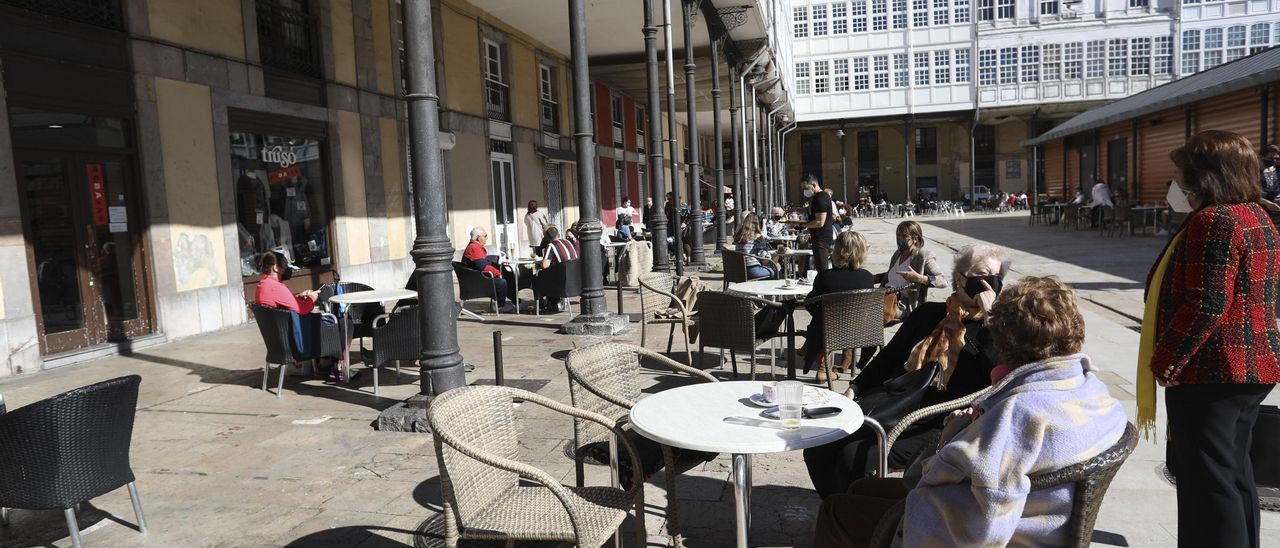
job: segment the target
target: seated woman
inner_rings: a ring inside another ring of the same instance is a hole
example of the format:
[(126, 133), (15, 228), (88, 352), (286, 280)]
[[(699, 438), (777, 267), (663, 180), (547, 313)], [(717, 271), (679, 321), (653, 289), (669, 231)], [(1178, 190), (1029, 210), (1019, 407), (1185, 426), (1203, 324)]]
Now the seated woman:
[(772, 268), (761, 264), (757, 257), (769, 257), (772, 250), (768, 240), (761, 234), (759, 217), (754, 213), (750, 213), (745, 216), (741, 225), (734, 236), (735, 250), (746, 254), (747, 276), (752, 279), (776, 279), (778, 273)]
[[(995, 299), (1010, 265), (1003, 249), (987, 245), (963, 247), (956, 256), (952, 281), (955, 291), (946, 303), (925, 303), (919, 306), (882, 350), (851, 383), (846, 395), (858, 401), (871, 417), (886, 419), (875, 412), (891, 404), (911, 401), (912, 410), (962, 397), (990, 386), (990, 372), (996, 367), (996, 351), (983, 319)], [(804, 456), (811, 480), (818, 494), (823, 497), (845, 492), (853, 481), (868, 475), (874, 470), (878, 456), (875, 436), (866, 428), (839, 441), (806, 450)], [(906, 468), (921, 450), (935, 439), (942, 426), (940, 418), (919, 423), (906, 431), (892, 447), (888, 460), (891, 467)], [(922, 393), (900, 393), (901, 384), (889, 382), (910, 372), (916, 372), (936, 361), (941, 365), (941, 373)]]
[(896, 320), (903, 321), (921, 303), (925, 302), (929, 287), (940, 288), (946, 287), (947, 278), (938, 265), (932, 252), (924, 248), (925, 242), (923, 237), (921, 225), (914, 221), (904, 221), (897, 226), (896, 231), (897, 248), (890, 258), (888, 271), (877, 276), (877, 282), (882, 283), (887, 287), (900, 289), (897, 293), (897, 308), (894, 314)]
[[(874, 288), (874, 276), (868, 271), (862, 268), (866, 257), (868, 246), (866, 239), (858, 232), (850, 230), (842, 233), (835, 239), (831, 259), (833, 268), (816, 273), (809, 299), (832, 293)], [(806, 307), (812, 316), (806, 332), (805, 355), (806, 363), (817, 368), (817, 382), (826, 382), (829, 375), (837, 374), (825, 364), (824, 343), (823, 339), (824, 325), (820, 303), (815, 303)]]
[(1071, 466), (1095, 457), (1118, 442), (1128, 422), (1122, 406), (1112, 398), (1088, 357), (1079, 353), (1086, 333), (1072, 290), (1054, 278), (1029, 277), (1002, 293), (991, 308), (988, 323), (995, 344), (1009, 361), (992, 372), (993, 391), (967, 409), (950, 414), (940, 437), (937, 453), (923, 460), (922, 476), (908, 493), (899, 478), (871, 479), (857, 481), (849, 494), (827, 497), (819, 511), (814, 546), (819, 548), (867, 546), (876, 524), (893, 503), (906, 497), (902, 544), (909, 546), (940, 545), (977, 546), (1030, 545), (1063, 546), (1069, 544), (1068, 521), (1072, 514), (1074, 486), (1066, 485), (1030, 492), (1030, 477)]
[[(302, 348), (297, 349), (302, 356), (310, 354), (309, 350), (317, 347), (319, 341), (315, 340), (317, 330), (308, 327), (320, 325), (312, 322), (325, 321), (330, 323), (332, 317), (325, 317), (311, 314), (316, 305), (317, 291), (308, 290), (295, 294), (282, 282), (291, 277), (287, 259), (282, 253), (269, 251), (262, 254), (257, 261), (257, 267), (263, 276), (256, 288), (254, 302), (259, 305), (267, 307), (288, 310), (298, 314), (302, 327), (299, 334), (302, 340)], [(329, 375), (330, 380), (342, 381), (340, 368), (335, 368)], [(320, 364), (328, 367), (327, 357)]]
[(515, 302), (517, 288), (512, 279), (504, 274), (496, 265), (490, 263), (486, 246), (488, 239), (488, 232), (483, 227), (474, 227), (470, 234), (470, 240), (465, 249), (462, 258), (462, 264), (472, 269), (480, 271), (493, 280), (496, 294), (495, 299), (500, 311), (504, 313), (516, 312), (515, 305), (507, 303), (508, 299)]

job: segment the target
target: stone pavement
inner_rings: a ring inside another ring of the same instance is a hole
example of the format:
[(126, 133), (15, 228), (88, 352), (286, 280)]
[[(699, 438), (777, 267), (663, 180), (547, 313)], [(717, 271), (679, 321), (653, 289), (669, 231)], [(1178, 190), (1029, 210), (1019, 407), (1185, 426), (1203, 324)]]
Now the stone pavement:
[[(86, 546), (438, 546), (440, 538), (415, 532), (432, 526), (439, 510), (439, 482), (430, 435), (376, 432), (370, 426), (380, 410), (416, 392), (416, 377), (408, 369), (398, 381), (392, 370), (383, 371), (381, 398), (372, 395), (372, 380), (367, 373), (350, 386), (332, 387), (315, 379), (287, 378), (282, 399), (260, 391), (262, 345), (255, 325), (191, 338), (121, 356), (8, 380), (0, 385), (10, 410), (74, 387), (125, 374), (143, 375), (131, 457), (151, 532), (137, 534), (126, 490), (118, 490), (82, 506), (81, 521)], [(1064, 232), (1056, 227), (1028, 227), (1025, 215), (1011, 214), (922, 219), (929, 244), (948, 268), (950, 251), (975, 240), (997, 243), (1014, 249), (1014, 276), (1054, 274), (1078, 287), (1088, 327), (1086, 349), (1104, 369), (1104, 378), (1133, 414), (1133, 382), (1143, 279), (1165, 239), (1152, 237), (1106, 238), (1091, 232)], [(507, 315), (459, 323), (463, 356), (477, 367), (468, 382), (493, 378), (492, 331), (501, 330), (507, 378), (548, 381), (539, 393), (568, 403), (568, 388), (561, 359), (572, 347), (595, 341), (555, 333), (566, 314), (554, 316)], [(1124, 537), (1129, 546), (1170, 546), (1175, 539), (1174, 490), (1158, 474), (1164, 447), (1144, 440), (1113, 483), (1096, 528)], [(759, 546), (809, 546), (817, 502), (798, 454), (755, 457), (752, 544)], [(732, 545), (732, 493), (728, 483), (728, 458), (723, 456), (677, 479), (683, 530), (689, 546)], [(519, 408), (522, 458), (570, 484), (574, 481), (573, 464), (564, 454), (573, 429), (569, 420), (527, 403)], [(70, 546), (60, 512), (14, 511), (10, 528), (0, 529), (0, 546)], [(892, 251), (895, 220), (866, 219), (854, 224), (872, 242), (871, 269), (882, 269)], [(646, 485), (646, 524), (652, 546), (664, 544), (661, 478)], [(1280, 516), (1263, 513), (1263, 545), (1280, 543)], [(651, 385), (671, 386), (678, 378), (646, 369)], [(588, 467), (588, 483), (606, 483), (603, 467)], [(616, 339), (638, 343), (638, 325)], [(709, 354), (703, 365), (726, 379)], [(637, 312), (639, 301), (628, 293), (626, 309)], [(717, 273), (704, 275), (714, 289), (720, 286)], [(608, 302), (615, 311), (615, 292), (608, 291)]]

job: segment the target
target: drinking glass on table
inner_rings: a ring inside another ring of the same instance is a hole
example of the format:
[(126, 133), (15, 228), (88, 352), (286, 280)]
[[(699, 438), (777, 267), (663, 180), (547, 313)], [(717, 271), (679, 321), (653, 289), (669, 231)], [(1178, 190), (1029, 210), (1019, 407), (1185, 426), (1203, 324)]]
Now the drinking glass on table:
[(779, 417), (781, 425), (786, 429), (798, 429), (800, 425), (804, 390), (804, 384), (798, 381), (782, 381), (775, 384), (775, 397), (779, 407)]

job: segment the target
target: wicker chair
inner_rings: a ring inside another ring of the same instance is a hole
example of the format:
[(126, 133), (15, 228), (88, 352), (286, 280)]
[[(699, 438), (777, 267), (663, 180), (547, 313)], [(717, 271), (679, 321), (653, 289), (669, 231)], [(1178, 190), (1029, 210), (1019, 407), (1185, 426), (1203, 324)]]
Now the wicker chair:
[[(729, 284), (749, 281), (763, 278), (750, 278), (747, 273), (748, 269), (747, 264), (748, 254), (726, 248), (721, 250), (723, 269), (723, 290), (727, 290)], [(762, 257), (755, 257), (762, 265), (770, 267), (776, 271), (780, 271), (778, 265), (770, 259)]]
[(417, 304), (399, 308), (390, 314), (381, 315), (373, 321), (373, 357), (371, 365), (374, 373), (374, 395), (378, 396), (378, 370), (388, 362), (394, 362), (397, 380), (401, 375), (400, 360), (416, 360), (420, 357), (421, 347), (419, 312)]
[(460, 262), (454, 261), (453, 270), (458, 281), (459, 293), (459, 299), (464, 306), (467, 301), (477, 299), (488, 299), (495, 314), (500, 315), (500, 311), (497, 305), (498, 290), (493, 278), (487, 276), (482, 272), (469, 267)]
[[(823, 322), (823, 352), (829, 355), (828, 363), (835, 363), (830, 357), (831, 353), (850, 349), (884, 345), (884, 301), (885, 289), (866, 289), (860, 290), (831, 293), (810, 298), (804, 302), (806, 307), (820, 305)], [(828, 388), (834, 392), (834, 375), (828, 375)]]
[[(573, 407), (607, 416), (620, 424), (627, 420), (630, 410), (641, 397), (640, 367), (642, 358), (648, 358), (674, 372), (688, 375), (705, 382), (718, 382), (713, 376), (643, 348), (621, 343), (605, 342), (572, 351), (565, 360)], [(671, 448), (663, 445), (664, 475), (667, 497), (667, 526), (674, 545), (680, 545), (675, 480), (675, 476), (706, 462), (701, 457), (677, 460)], [(590, 421), (574, 418), (575, 469), (578, 488), (585, 485), (584, 459), (588, 456), (585, 450), (589, 445), (608, 441), (609, 430)]]
[[(1091, 459), (1065, 468), (1031, 477), (1031, 491), (1041, 490), (1068, 484), (1075, 484), (1072, 505), (1072, 510), (1068, 523), (1071, 548), (1086, 548), (1091, 545), (1096, 520), (1108, 488), (1121, 466), (1137, 446), (1137, 431), (1132, 423), (1128, 423), (1124, 432), (1116, 444)], [(870, 546), (887, 548), (893, 545), (894, 538), (901, 534), (902, 520), (905, 510), (905, 500), (895, 505), (882, 519), (873, 534)]]
[[(326, 357), (341, 358), (344, 346), (341, 337), (337, 324), (337, 319), (330, 314), (321, 314), (332, 321), (316, 321), (308, 322), (308, 326), (314, 330), (312, 339), (318, 347), (305, 354), (297, 346), (292, 317), (295, 313), (288, 310), (277, 309), (255, 304), (250, 306), (267, 351), (264, 361), (262, 388), (266, 392), (270, 365), (279, 364), (277, 398), (281, 397), (286, 366), (305, 360)], [(346, 373), (349, 375), (349, 364)]]
[(135, 374), (101, 382), (73, 390), (0, 415), (0, 486), (0, 505), (7, 520), (7, 508), (42, 510), (62, 509), (73, 545), (78, 548), (81, 542), (75, 510), (76, 505), (124, 486), (128, 488), (140, 531), (146, 534), (147, 528), (129, 459), (131, 439), (141, 378)]
[[(615, 533), (626, 518), (629, 509), (635, 509), (637, 546), (645, 546), (643, 482), (639, 468), (633, 469), (633, 487), (629, 492), (615, 487), (565, 487), (545, 471), (517, 461), (520, 447), (512, 403), (516, 400), (536, 404), (556, 412), (593, 422), (611, 430), (635, 463), (640, 461), (634, 447), (612, 419), (592, 412), (577, 409), (529, 392), (500, 386), (468, 386), (449, 390), (437, 397), (428, 410), (439, 465), (447, 547), (456, 547), (460, 539), (495, 540), (535, 540), (573, 542), (580, 546), (601, 546)], [(521, 485), (522, 478), (541, 485)]]
[[(641, 342), (642, 347), (646, 346), (648, 325), (670, 325), (667, 353), (671, 353), (677, 324), (683, 330), (687, 364), (692, 364), (689, 328), (694, 322), (693, 312), (686, 309), (681, 301), (672, 293), (674, 286), (674, 277), (668, 273), (655, 272), (642, 275), (639, 280), (640, 286), (639, 291), (642, 311), (641, 328), (642, 333)], [(675, 318), (661, 317), (657, 314), (668, 310), (674, 308), (679, 311), (679, 317)]]
[[(756, 369), (755, 355), (758, 348), (769, 342), (770, 338), (756, 338), (755, 313), (758, 306), (785, 308), (783, 304), (752, 297), (722, 292), (707, 291), (700, 294), (698, 299), (699, 339), (700, 356), (706, 346), (729, 350), (734, 377), (738, 376), (736, 357), (737, 352), (743, 352), (750, 356), (750, 379), (755, 380)], [(776, 360), (775, 354), (770, 361), (770, 374), (773, 379)]]

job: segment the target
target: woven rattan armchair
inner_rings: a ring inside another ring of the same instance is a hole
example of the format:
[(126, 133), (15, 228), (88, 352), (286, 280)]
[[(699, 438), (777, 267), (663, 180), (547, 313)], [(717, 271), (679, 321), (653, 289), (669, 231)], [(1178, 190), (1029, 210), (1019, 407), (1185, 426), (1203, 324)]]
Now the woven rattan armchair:
[[(763, 278), (752, 278), (747, 275), (748, 268), (746, 264), (749, 256), (745, 253), (725, 248), (721, 250), (723, 269), (723, 290), (727, 290), (729, 284), (749, 281)], [(760, 261), (761, 265), (773, 268), (775, 272), (780, 272), (778, 265), (773, 261), (764, 257), (753, 257)]]
[[(645, 546), (643, 482), (639, 468), (634, 468), (631, 491), (613, 487), (567, 487), (543, 470), (517, 461), (520, 446), (512, 402), (519, 400), (609, 428), (634, 463), (639, 461), (638, 453), (613, 420), (600, 414), (574, 408), (530, 392), (499, 386), (466, 386), (446, 391), (434, 400), (428, 411), (439, 466), (447, 546), (456, 547), (461, 539), (492, 540), (532, 540), (574, 542), (579, 546), (599, 547), (616, 533), (630, 510), (634, 508), (637, 546)], [(522, 478), (541, 485), (521, 485)]]
[[(627, 421), (630, 410), (641, 397), (641, 359), (649, 359), (676, 373), (682, 373), (704, 382), (718, 382), (714, 377), (700, 370), (681, 364), (662, 355), (637, 346), (620, 343), (605, 342), (572, 351), (565, 359), (572, 401), (575, 408), (597, 413), (620, 423)], [(679, 529), (675, 483), (675, 476), (704, 463), (704, 458), (688, 458), (677, 460), (671, 447), (663, 446), (664, 476), (667, 495), (667, 527), (674, 544), (678, 545), (682, 543), (677, 537)], [(609, 441), (611, 431), (591, 421), (575, 418), (574, 423), (575, 470), (578, 487), (585, 487), (584, 460), (587, 456), (586, 448), (590, 445)]]
[[(756, 338), (755, 314), (758, 307), (769, 307), (786, 308), (783, 304), (753, 297), (713, 291), (707, 291), (700, 294), (697, 302), (699, 323), (699, 342), (700, 356), (706, 346), (730, 351), (730, 356), (734, 377), (738, 376), (736, 354), (741, 351), (750, 357), (750, 378), (755, 381), (756, 365), (755, 355), (759, 347), (769, 342), (770, 338)], [(770, 366), (770, 377), (774, 377), (776, 355), (771, 357)]]
[[(1119, 469), (1135, 448), (1138, 440), (1136, 427), (1128, 422), (1125, 430), (1118, 442), (1092, 459), (1057, 470), (1031, 477), (1031, 490), (1036, 491), (1069, 484), (1075, 485), (1072, 501), (1072, 511), (1067, 523), (1070, 533), (1069, 548), (1086, 548), (1091, 546), (1095, 523), (1107, 490)], [(901, 535), (902, 521), (905, 510), (905, 500), (895, 505), (882, 519), (873, 534), (870, 546), (887, 548), (892, 547), (895, 537)]]
[(417, 360), (421, 353), (419, 310), (418, 305), (413, 305), (399, 308), (390, 314), (381, 315), (373, 321), (373, 357), (371, 365), (374, 373), (374, 395), (378, 396), (378, 370), (389, 362), (394, 362), (397, 380), (401, 373), (400, 364), (401, 360)]
[(279, 364), (279, 376), (276, 396), (281, 398), (285, 373), (287, 366), (303, 361), (323, 357), (342, 358), (343, 341), (342, 342), (336, 318), (329, 314), (320, 314), (329, 321), (319, 318), (300, 323), (304, 329), (313, 329), (311, 339), (317, 347), (305, 354), (297, 346), (292, 317), (295, 313), (288, 310), (271, 308), (256, 304), (249, 306), (261, 333), (266, 350), (263, 369), (262, 388), (266, 392), (270, 365)]
[[(693, 312), (685, 308), (684, 304), (672, 293), (675, 279), (670, 273), (655, 272), (642, 275), (639, 280), (639, 291), (642, 311), (641, 326), (641, 347), (646, 346), (648, 325), (670, 325), (670, 331), (667, 348), (669, 354), (672, 349), (676, 327), (680, 326), (683, 332), (687, 364), (693, 364), (689, 339), (689, 328), (694, 322)], [(666, 317), (658, 315), (674, 308), (678, 317)]]
[(146, 534), (147, 528), (129, 459), (131, 439), (141, 376), (131, 375), (101, 382), (73, 390), (0, 415), (0, 476), (0, 506), (7, 526), (7, 509), (63, 510), (73, 545), (78, 548), (81, 542), (75, 510), (76, 505), (124, 486), (128, 488), (140, 531)]
[[(823, 352), (829, 355), (828, 363), (835, 363), (830, 357), (831, 353), (851, 349), (884, 345), (884, 301), (885, 289), (867, 289), (830, 293), (810, 298), (803, 303), (807, 307), (818, 306), (822, 315), (823, 327)], [(834, 392), (834, 375), (828, 375), (828, 388)]]

